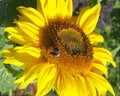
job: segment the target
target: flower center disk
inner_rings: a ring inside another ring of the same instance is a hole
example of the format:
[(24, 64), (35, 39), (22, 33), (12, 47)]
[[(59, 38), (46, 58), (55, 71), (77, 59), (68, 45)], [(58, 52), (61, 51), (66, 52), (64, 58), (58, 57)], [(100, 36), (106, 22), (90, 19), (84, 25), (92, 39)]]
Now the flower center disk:
[(45, 27), (43, 34), (43, 38), (44, 36), (42, 43), (44, 47), (42, 53), (48, 61), (49, 62), (57, 65), (59, 69), (66, 71), (69, 71), (71, 74), (75, 72), (80, 73), (83, 71), (83, 67), (85, 70), (89, 70), (90, 69), (90, 65), (92, 60), (92, 54), (93, 56), (92, 49), (92, 45), (91, 45), (89, 40), (87, 36), (85, 35), (83, 31), (74, 24), (69, 22), (52, 22), (54, 23), (50, 23), (50, 25)]
[(84, 39), (81, 33), (78, 33), (77, 31), (70, 28), (69, 29), (64, 29), (59, 31), (61, 32), (58, 32), (58, 36), (60, 39), (62, 43), (63, 47), (65, 47), (66, 50), (69, 54), (74, 55), (81, 55), (79, 54), (84, 55), (86, 54), (86, 45), (84, 43)]

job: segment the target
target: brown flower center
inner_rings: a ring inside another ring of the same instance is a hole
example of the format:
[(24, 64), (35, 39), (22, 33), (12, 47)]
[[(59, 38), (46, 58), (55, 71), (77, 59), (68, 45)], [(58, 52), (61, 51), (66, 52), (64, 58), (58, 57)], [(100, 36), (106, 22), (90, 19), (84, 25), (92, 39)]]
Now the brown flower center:
[(43, 50), (42, 53), (48, 61), (49, 62), (53, 64), (56, 64), (60, 70), (62, 70), (70, 72), (72, 74), (78, 72), (76, 73), (80, 73), (82, 72), (90, 69), (90, 67), (92, 59), (92, 46), (88, 38), (81, 29), (76, 26), (76, 25), (72, 23), (62, 22), (54, 22), (52, 23), (44, 29), (42, 41), (42, 47), (41, 49)]

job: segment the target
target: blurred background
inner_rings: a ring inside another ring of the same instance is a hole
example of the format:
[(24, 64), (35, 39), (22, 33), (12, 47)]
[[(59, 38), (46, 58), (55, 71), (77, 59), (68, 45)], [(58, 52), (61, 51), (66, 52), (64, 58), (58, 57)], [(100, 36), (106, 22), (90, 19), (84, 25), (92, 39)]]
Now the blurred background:
[[(116, 95), (116, 96), (120, 96), (120, 0), (73, 0), (73, 4), (74, 8), (73, 14), (74, 16), (78, 16), (80, 10), (87, 5), (92, 6), (96, 4), (97, 2), (101, 2), (102, 6), (102, 8), (100, 18), (96, 29), (94, 30), (97, 32), (103, 35), (105, 42), (99, 44), (99, 46), (106, 48), (113, 53), (113, 57), (117, 65), (116, 69), (115, 67), (114, 69), (108, 62), (107, 66), (109, 73), (108, 79), (115, 91)], [(7, 39), (7, 35), (8, 35), (4, 30), (6, 26), (12, 26), (14, 25), (13, 21), (14, 19), (18, 19), (17, 15), (19, 14), (16, 9), (17, 6), (21, 6), (32, 7), (36, 8), (36, 1), (34, 0), (0, 0), (0, 51), (16, 46), (17, 45), (13, 42)], [(17, 87), (18, 85), (13, 83), (15, 79), (19, 77), (23, 74), (23, 70), (22, 69), (12, 65), (5, 65), (2, 63), (4, 59), (5, 58), (0, 57), (0, 96), (33, 96), (35, 92), (35, 84), (33, 84), (29, 86), (24, 90), (18, 90)], [(51, 90), (49, 94), (46, 96), (57, 96), (54, 90)], [(108, 91), (107, 96), (112, 96)]]

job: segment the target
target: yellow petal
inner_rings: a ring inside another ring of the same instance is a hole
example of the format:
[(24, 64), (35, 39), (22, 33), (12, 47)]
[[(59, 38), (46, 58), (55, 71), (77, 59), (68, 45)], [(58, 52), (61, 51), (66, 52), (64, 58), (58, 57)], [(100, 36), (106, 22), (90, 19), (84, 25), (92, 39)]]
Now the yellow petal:
[(78, 75), (78, 77), (77, 75), (75, 79), (78, 89), (77, 87), (79, 94), (79, 96), (88, 96), (88, 94), (86, 86), (87, 86), (85, 82), (85, 78), (82, 76)]
[(93, 48), (94, 55), (93, 53), (94, 59), (95, 59), (99, 60), (104, 63), (110, 62), (110, 64), (111, 62), (113, 66), (116, 67), (116, 64), (112, 58), (110, 52), (106, 51), (104, 51), (106, 50), (102, 48), (103, 50), (98, 50), (100, 49), (96, 50), (96, 48)]
[(93, 68), (95, 68), (99, 70), (100, 72), (101, 74), (101, 72), (105, 74), (107, 78), (108, 74), (108, 72), (106, 66), (103, 65), (98, 63), (93, 63)]
[(92, 72), (90, 72), (89, 77), (90, 81), (93, 83), (96, 88), (98, 92), (99, 96), (105, 94), (105, 92), (109, 91), (110, 92), (114, 95), (112, 96), (115, 96), (115, 94), (112, 87), (106, 79), (100, 75)]
[(101, 52), (109, 55), (112, 56), (111, 52), (108, 50), (104, 48), (95, 48), (95, 46), (93, 50), (97, 52)]
[(56, 17), (57, 13), (57, 4), (56, 6), (57, 2), (56, 0), (47, 0), (45, 7), (45, 11), (47, 18), (48, 18), (52, 19)]
[(58, 0), (57, 3), (57, 10), (58, 16), (63, 17), (61, 18), (70, 17), (69, 14), (66, 2), (65, 0)]
[(19, 44), (23, 45), (27, 43), (26, 38), (25, 40), (24, 36), (23, 36), (18, 33), (22, 31), (20, 28), (16, 27), (7, 27), (5, 30), (9, 33), (11, 34), (8, 36), (9, 39)]
[(48, 64), (46, 63), (41, 64), (43, 63), (39, 64), (35, 64), (28, 69), (27, 68), (27, 71), (25, 67), (25, 72), (23, 76), (15, 81), (15, 83), (21, 83), (19, 86), (20, 89), (22, 89), (29, 85), (31, 82), (32, 84), (32, 80), (33, 81), (38, 78), (39, 78), (39, 74), (42, 70), (45, 71), (44, 69), (48, 68)]
[[(19, 21), (26, 22), (34, 23), (30, 20), (30, 19), (25, 16), (19, 15), (18, 14)], [(14, 23), (18, 21), (17, 19), (14, 19)]]
[(101, 6), (99, 2), (98, 4), (93, 7), (92, 8), (88, 7), (83, 8), (80, 12), (80, 14), (76, 23), (86, 34), (90, 34), (92, 31), (93, 33), (93, 31), (95, 28), (99, 18)]
[(31, 43), (36, 46), (39, 46), (39, 29), (37, 27), (30, 23), (22, 22), (18, 22), (19, 27), (8, 27), (7, 26), (6, 31), (11, 34), (7, 37), (10, 39), (19, 44), (25, 45), (23, 44)]
[(44, 18), (46, 23), (48, 23), (47, 16), (46, 17), (46, 12), (45, 8), (46, 0), (37, 0), (37, 10), (42, 14)]
[[(22, 89), (29, 85), (31, 82), (32, 84), (32, 80), (33, 81), (37, 78), (37, 74), (34, 73), (38, 70), (35, 69), (38, 69), (36, 68), (40, 66), (31, 66), (33, 67), (29, 69), (30, 70), (26, 72), (28, 73), (25, 73), (22, 77), (15, 81), (15, 83), (20, 83), (19, 88)], [(22, 81), (22, 79), (23, 79), (23, 80)]]
[(56, 81), (55, 87), (58, 94), (58, 96), (79, 96), (79, 94), (76, 84), (74, 77), (73, 78), (70, 74), (60, 71), (59, 71)]
[(5, 50), (0, 54), (7, 59), (4, 60), (5, 65), (6, 64), (12, 64), (17, 66), (21, 66), (25, 64), (28, 65), (30, 65), (37, 64), (39, 60), (40, 56), (40, 50), (36, 48), (29, 45), (25, 45), (27, 46), (16, 47), (12, 49)]
[(66, 5), (68, 9), (69, 15), (71, 17), (72, 17), (73, 9), (73, 4), (72, 0), (66, 0), (66, 4), (68, 5)]
[(89, 35), (89, 39), (91, 43), (91, 44), (96, 45), (100, 42), (103, 42), (104, 40), (103, 36), (97, 33), (93, 32)]
[(37, 86), (37, 91), (36, 96), (45, 96), (52, 88), (55, 82), (57, 74), (57, 69), (54, 65), (50, 64), (45, 64), (44, 67), (39, 70), (39, 72), (38, 77), (39, 75)]
[(15, 83), (19, 83), (24, 82), (25, 75), (24, 75), (15, 81), (13, 82)]
[(27, 35), (29, 36), (27, 37), (29, 37), (37, 42), (39, 42), (39, 28), (30, 23), (26, 22), (17, 22), (18, 27), (21, 28), (22, 31)]
[(94, 86), (87, 76), (85, 76), (86, 89), (90, 89), (86, 91), (88, 91), (88, 96), (96, 96), (97, 93), (96, 90), (95, 86)]
[[(1, 52), (1, 55), (6, 58), (3, 62), (3, 63), (8, 64), (12, 64), (18, 66), (22, 66), (23, 64), (23, 62), (19, 62), (18, 59), (17, 61), (15, 57), (18, 57), (16, 55), (14, 56), (15, 53), (12, 53), (16, 51), (13, 49), (8, 49), (10, 50), (5, 50)], [(20, 57), (19, 56), (19, 58), (20, 58)]]
[(26, 53), (36, 58), (39, 58), (41, 56), (40, 53), (42, 51), (37, 48), (33, 46), (28, 44), (29, 45), (27, 45), (20, 47), (13, 48), (18, 51), (16, 52)]
[(45, 21), (41, 13), (40, 13), (36, 10), (35, 9), (30, 7), (28, 8), (21, 6), (16, 9), (22, 14), (20, 15), (22, 15), (26, 17), (33, 23), (40, 27), (40, 26), (44, 26), (45, 25)]

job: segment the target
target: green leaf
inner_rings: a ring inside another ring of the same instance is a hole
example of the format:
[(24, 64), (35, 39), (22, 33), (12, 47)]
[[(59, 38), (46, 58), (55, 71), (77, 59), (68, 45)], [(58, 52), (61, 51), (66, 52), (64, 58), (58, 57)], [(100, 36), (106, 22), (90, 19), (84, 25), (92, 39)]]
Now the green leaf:
[(13, 42), (6, 39), (3, 33), (1, 36), (0, 34), (0, 51), (2, 51), (2, 50), (11, 48), (15, 45), (14, 44)]
[(120, 8), (120, 0), (116, 0), (115, 3), (114, 8)]
[(118, 47), (113, 50), (112, 49), (112, 54), (113, 58), (114, 58), (120, 49), (120, 46)]
[(0, 35), (4, 33), (4, 27), (0, 27)]
[(5, 27), (0, 27), (0, 51), (2, 51), (2, 50), (11, 48), (16, 44), (12, 42), (13, 41), (8, 40), (6, 35), (9, 35), (5, 32), (3, 31), (5, 31), (4, 28)]
[(17, 85), (13, 83), (15, 79), (15, 76), (14, 78), (10, 72), (8, 72), (8, 71), (5, 67), (2, 62), (3, 62), (2, 58), (0, 58), (0, 93), (3, 94), (10, 92), (12, 90), (16, 89)]
[(5, 45), (5, 39), (4, 35), (0, 35), (0, 50), (2, 50)]

